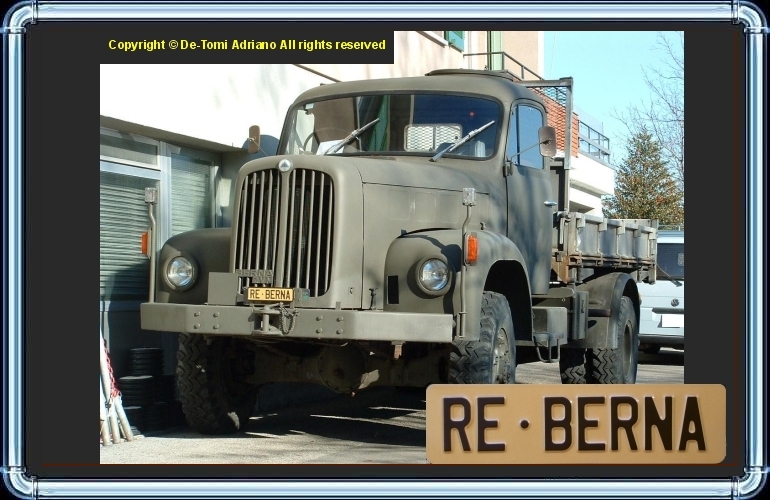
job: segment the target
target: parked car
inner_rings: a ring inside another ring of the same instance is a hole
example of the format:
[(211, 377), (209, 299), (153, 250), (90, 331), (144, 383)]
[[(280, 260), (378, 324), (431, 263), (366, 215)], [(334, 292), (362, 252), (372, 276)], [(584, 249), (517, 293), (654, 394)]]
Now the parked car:
[(662, 346), (684, 349), (684, 231), (671, 231), (661, 230), (658, 237), (657, 252), (657, 276), (654, 284), (638, 283), (638, 288), (641, 296), (640, 321), (640, 348), (643, 352), (653, 354), (658, 352)]

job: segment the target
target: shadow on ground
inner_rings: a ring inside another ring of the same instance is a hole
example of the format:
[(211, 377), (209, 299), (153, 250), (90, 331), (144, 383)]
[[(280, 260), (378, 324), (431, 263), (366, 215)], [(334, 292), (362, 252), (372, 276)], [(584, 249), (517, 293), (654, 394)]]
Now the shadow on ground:
[(638, 360), (640, 364), (673, 366), (684, 366), (684, 350), (678, 350), (665, 348), (654, 354), (647, 354), (640, 352), (639, 355)]
[[(253, 415), (243, 432), (227, 435), (228, 438), (249, 439), (276, 439), (289, 435), (310, 435), (333, 439), (372, 444), (392, 446), (425, 447), (425, 391), (404, 392), (389, 388), (374, 388), (352, 396), (340, 395), (322, 402), (306, 403), (270, 412), (261, 412)], [(175, 429), (168, 433), (169, 437), (185, 439), (219, 439), (224, 436), (205, 436), (188, 429)], [(165, 433), (155, 433), (155, 437), (163, 438)]]

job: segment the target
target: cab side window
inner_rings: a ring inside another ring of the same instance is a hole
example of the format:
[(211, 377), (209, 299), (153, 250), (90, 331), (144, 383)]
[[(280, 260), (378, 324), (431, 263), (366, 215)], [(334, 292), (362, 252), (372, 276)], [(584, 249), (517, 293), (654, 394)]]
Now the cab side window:
[[(538, 109), (528, 105), (520, 104), (513, 107), (509, 128), (506, 156), (514, 165), (542, 169), (544, 165), (544, 160), (538, 147), (531, 147), (538, 143), (538, 129), (543, 126), (543, 113)], [(516, 154), (527, 148), (532, 148), (520, 154)]]

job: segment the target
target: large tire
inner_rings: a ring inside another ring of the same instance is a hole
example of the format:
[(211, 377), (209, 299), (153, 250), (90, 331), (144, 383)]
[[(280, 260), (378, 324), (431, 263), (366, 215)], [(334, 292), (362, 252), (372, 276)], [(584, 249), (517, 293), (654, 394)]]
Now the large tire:
[(248, 422), (257, 399), (258, 387), (246, 383), (235, 371), (238, 364), (232, 362), (225, 356), (229, 339), (213, 339), (209, 345), (202, 335), (180, 334), (179, 339), (177, 374), (180, 400), (188, 424), (197, 431), (204, 434), (226, 434), (242, 430)]
[(614, 349), (574, 349), (562, 348), (559, 361), (562, 384), (634, 384), (636, 380), (638, 360), (638, 332), (636, 320), (636, 314), (631, 299), (624, 296), (621, 300), (620, 306), (616, 319), (617, 342), (618, 348)]
[(456, 384), (515, 384), (516, 357), (515, 352), (515, 340), (510, 309), (507, 299), (501, 294), (490, 292), (484, 292), (482, 297), (479, 341), (454, 340), (449, 365), (449, 382)]
[(623, 296), (621, 300), (616, 326), (618, 349), (591, 349), (586, 352), (586, 359), (592, 366), (591, 374), (593, 383), (604, 384), (634, 384), (636, 380), (638, 360), (638, 332), (635, 309), (630, 298)]
[(559, 365), (562, 384), (587, 384), (586, 348), (561, 348), (559, 356)]

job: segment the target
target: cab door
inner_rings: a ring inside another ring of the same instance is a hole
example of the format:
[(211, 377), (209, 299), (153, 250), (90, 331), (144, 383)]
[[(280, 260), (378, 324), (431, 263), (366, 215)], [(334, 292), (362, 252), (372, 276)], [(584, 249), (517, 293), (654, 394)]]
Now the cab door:
[(556, 206), (552, 193), (549, 173), (545, 167), (546, 162), (541, 154), (538, 144), (538, 129), (544, 125), (544, 112), (541, 106), (533, 101), (518, 101), (511, 109), (506, 150), (505, 172), (507, 189), (508, 209), (508, 236), (519, 248), (526, 262), (532, 294), (545, 294), (549, 286), (551, 267), (553, 216)]

